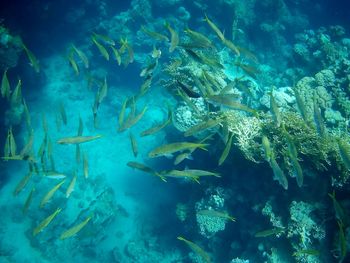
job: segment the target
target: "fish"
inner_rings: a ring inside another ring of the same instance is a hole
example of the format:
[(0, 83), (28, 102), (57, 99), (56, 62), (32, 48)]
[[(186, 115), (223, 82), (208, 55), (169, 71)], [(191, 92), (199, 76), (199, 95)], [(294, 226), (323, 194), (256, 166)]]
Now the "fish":
[(306, 123), (308, 123), (308, 117), (306, 107), (304, 102), (299, 93), (298, 89), (295, 87), (293, 87), (293, 90), (297, 105), (298, 108), (301, 115), (301, 116)]
[(144, 95), (149, 89), (151, 87), (152, 81), (152, 76), (148, 76), (144, 81), (141, 86), (140, 89), (139, 95), (138, 95), (139, 97)]
[(232, 144), (233, 134), (232, 132), (229, 136), (229, 138), (222, 153), (222, 155), (221, 155), (219, 160), (218, 163), (219, 166), (223, 164), (227, 157), (230, 151)]
[(278, 106), (273, 95), (273, 91), (272, 91), (269, 93), (270, 97), (270, 111), (272, 115), (274, 121), (277, 127), (280, 127), (282, 120), (281, 114), (279, 110)]
[(120, 55), (118, 50), (113, 46), (110, 46), (110, 47), (112, 50), (114, 56), (119, 66), (121, 65), (122, 61), (121, 59), (121, 55)]
[(160, 49), (157, 49), (154, 45), (153, 48), (151, 55), (152, 58), (158, 59), (160, 58), (162, 53)]
[(230, 49), (232, 51), (238, 56), (240, 56), (240, 52), (237, 46), (231, 41), (225, 38), (222, 41), (224, 45)]
[(32, 172), (29, 171), (19, 182), (16, 187), (13, 193), (14, 196), (18, 195), (25, 187), (28, 183), (32, 176)]
[(70, 52), (67, 57), (68, 60), (76, 75), (78, 76), (80, 73), (79, 67), (76, 61), (75, 60), (72, 52)]
[(135, 158), (137, 157), (138, 153), (137, 141), (136, 140), (133, 134), (130, 131), (129, 136), (132, 148), (133, 153)]
[(141, 26), (141, 31), (154, 39), (160, 41), (164, 41), (168, 42), (169, 40), (169, 38), (168, 37), (164, 35), (150, 30), (144, 26)]
[(174, 170), (165, 171), (161, 172), (162, 175), (166, 177), (181, 178), (187, 178), (196, 182), (199, 184), (199, 178), (204, 176), (208, 176), (221, 177), (218, 173), (215, 173), (207, 171), (195, 169), (192, 169), (178, 170), (172, 169)]
[(63, 180), (57, 184), (43, 197), (40, 203), (39, 207), (42, 208), (46, 205), (45, 204), (49, 202), (56, 191), (65, 183), (65, 179)]
[(170, 109), (168, 109), (168, 117), (164, 122), (154, 126), (146, 130), (141, 132), (140, 136), (142, 137), (147, 136), (154, 134), (158, 132), (164, 128), (171, 123), (172, 119), (172, 114)]
[(36, 228), (35, 227), (32, 233), (34, 237), (35, 236), (39, 233), (43, 231), (51, 222), (62, 210), (61, 208), (57, 208), (54, 212), (42, 221), (39, 224)]
[(270, 142), (268, 138), (264, 135), (262, 137), (262, 144), (265, 156), (265, 160), (268, 162), (270, 162), (271, 158), (272, 158), (273, 154)]
[(60, 239), (62, 240), (73, 236), (77, 234), (81, 229), (85, 227), (87, 223), (91, 220), (92, 217), (90, 215), (89, 217), (84, 220), (84, 221), (77, 225), (67, 230), (60, 235)]
[(69, 197), (74, 190), (74, 189), (76, 183), (77, 177), (74, 173), (74, 175), (66, 191), (66, 195), (65, 193), (66, 198), (70, 198)]
[(9, 149), (9, 155), (12, 156), (16, 156), (17, 148), (17, 147), (13, 133), (12, 128), (13, 127), (10, 127), (8, 133)]
[(21, 155), (24, 159), (25, 158), (29, 156), (31, 156), (31, 152), (33, 147), (34, 137), (34, 131), (31, 131), (27, 142), (23, 148), (20, 153), (20, 157)]
[(221, 117), (214, 119), (209, 119), (201, 122), (191, 127), (187, 130), (185, 131), (184, 136), (187, 137), (192, 136), (198, 133), (215, 127), (220, 124), (223, 120)]
[(210, 27), (217, 35), (221, 41), (224, 41), (225, 39), (224, 35), (221, 31), (207, 16), (206, 14), (205, 17), (204, 21), (207, 22)]
[(125, 51), (128, 51), (128, 56), (126, 60), (123, 63), (125, 67), (127, 66), (134, 61), (134, 52), (131, 46), (130, 46), (128, 41), (127, 38), (119, 40), (121, 41), (121, 46), (119, 50), (120, 55), (121, 54), (125, 53)]
[(348, 221), (346, 219), (346, 215), (344, 209), (337, 199), (336, 198), (335, 192), (334, 189), (332, 193), (328, 193), (328, 195), (332, 200), (334, 210), (335, 214), (335, 216), (338, 221), (344, 222)]
[(44, 175), (46, 178), (55, 179), (65, 179), (66, 177), (66, 175), (62, 173), (58, 172), (57, 172), (53, 170), (54, 171), (45, 171)]
[(208, 150), (204, 147), (210, 146), (208, 144), (187, 142), (179, 142), (175, 143), (172, 143), (164, 145), (157, 147), (148, 153), (148, 157), (151, 158), (162, 156), (164, 156), (172, 154), (176, 152), (188, 150), (195, 149), (199, 148), (203, 150)]
[(178, 85), (183, 91), (184, 92), (189, 96), (187, 97), (194, 98), (200, 98), (201, 96), (190, 87), (187, 85), (186, 85), (182, 82), (178, 80), (176, 80), (176, 82)]
[(35, 192), (35, 187), (32, 187), (32, 188), (27, 197), (22, 209), (22, 213), (25, 214), (26, 214), (27, 210), (28, 210), (32, 200), (34, 192)]
[(88, 142), (96, 140), (101, 138), (103, 136), (101, 135), (95, 135), (93, 136), (75, 136), (62, 138), (57, 141), (58, 144), (79, 144)]
[(138, 115), (134, 116), (133, 115), (135, 114), (130, 113), (127, 120), (125, 121), (121, 127), (119, 127), (118, 131), (121, 132), (130, 128), (133, 126), (142, 118), (146, 111), (148, 107), (146, 105), (141, 112)]
[(59, 106), (60, 115), (65, 126), (66, 124), (67, 126), (67, 116), (65, 108), (63, 102), (61, 102), (60, 101)]
[(273, 156), (272, 156), (269, 163), (271, 168), (272, 168), (274, 175), (274, 180), (277, 180), (284, 189), (287, 190), (288, 188), (288, 182), (287, 178), (278, 164)]
[(84, 152), (83, 159), (83, 170), (85, 179), (87, 179), (89, 176), (88, 159), (87, 156)]
[(158, 60), (155, 60), (155, 61), (149, 64), (146, 68), (142, 69), (141, 74), (140, 72), (140, 77), (147, 77), (152, 75), (158, 63)]
[(296, 177), (297, 183), (299, 187), (302, 187), (303, 183), (303, 178), (304, 178), (301, 166), (300, 165), (298, 159), (298, 155), (296, 147), (292, 138), (288, 132), (287, 133), (286, 129), (284, 125), (282, 125), (282, 132), (286, 139), (288, 147), (287, 150), (287, 154), (291, 162), (293, 169), (293, 176)]
[(315, 249), (302, 249), (297, 251), (292, 254), (293, 257), (306, 256), (318, 256), (320, 255), (320, 251)]
[(31, 118), (29, 110), (25, 99), (23, 97), (23, 110), (26, 122), (27, 127), (30, 131), (32, 129), (31, 126)]
[(131, 161), (127, 163), (128, 166), (132, 168), (137, 169), (146, 173), (148, 173), (152, 175), (154, 175), (160, 178), (162, 181), (167, 182), (167, 181), (164, 176), (155, 171), (151, 168), (141, 163)]
[(71, 44), (72, 48), (74, 51), (78, 56), (83, 63), (86, 69), (90, 68), (89, 67), (89, 62), (87, 57), (84, 52), (79, 49), (73, 44), (72, 45)]
[(337, 139), (337, 142), (340, 156), (347, 170), (350, 170), (350, 147), (348, 143), (341, 139)]
[(319, 106), (315, 97), (315, 95), (314, 94), (313, 105), (313, 112), (314, 120), (318, 134), (322, 137), (325, 135), (326, 130), (324, 121)]
[(106, 35), (100, 34), (93, 32), (92, 34), (95, 39), (98, 39), (102, 41), (111, 46), (115, 46), (115, 41), (113, 39)]
[(257, 237), (267, 237), (273, 235), (278, 235), (282, 233), (284, 233), (284, 228), (281, 228), (277, 227), (275, 228), (269, 229), (257, 232), (254, 236)]
[(18, 106), (20, 105), (23, 99), (22, 96), (22, 82), (19, 78), (16, 86), (11, 96), (10, 102), (11, 100), (11, 105)]
[(181, 89), (178, 88), (177, 91), (177, 95), (179, 95), (187, 105), (188, 106), (195, 112), (199, 115), (201, 115), (201, 113), (197, 106), (193, 103), (189, 96)]
[(99, 50), (102, 56), (108, 61), (109, 61), (109, 54), (107, 50), (102, 44), (98, 42), (95, 35), (94, 34), (91, 38), (93, 42)]
[(255, 116), (257, 116), (258, 115), (257, 110), (251, 108), (247, 106), (233, 100), (231, 98), (224, 95), (208, 95), (205, 97), (210, 103), (214, 104), (218, 104), (236, 110), (244, 111), (252, 114)]
[(40, 67), (39, 62), (32, 52), (28, 49), (24, 43), (22, 43), (22, 47), (26, 54), (30, 62), (30, 64), (34, 69), (35, 72), (38, 73), (40, 72)]
[(188, 240), (181, 236), (178, 236), (177, 239), (184, 242), (185, 243), (190, 247), (193, 252), (202, 258), (204, 262), (209, 263), (211, 263), (211, 260), (208, 254), (200, 247), (196, 244), (191, 241)]
[(119, 128), (121, 128), (123, 126), (125, 114), (126, 107), (128, 100), (128, 98), (126, 98), (123, 103), (121, 107), (121, 110), (119, 114), (118, 121)]
[(189, 37), (193, 43), (194, 42), (199, 47), (208, 48), (212, 48), (213, 46), (213, 44), (211, 40), (201, 33), (194, 31), (188, 28), (187, 27), (184, 31)]
[(103, 84), (100, 87), (98, 91), (98, 97), (97, 101), (98, 105), (100, 105), (105, 97), (107, 96), (108, 88), (107, 80), (105, 76)]
[(337, 221), (337, 222), (339, 229), (339, 240), (340, 254), (340, 258), (339, 262), (343, 262), (344, 258), (345, 259), (347, 252), (347, 242), (345, 233), (344, 229), (344, 225), (343, 222), (339, 221)]
[(226, 212), (219, 211), (213, 210), (201, 210), (197, 211), (197, 214), (212, 217), (216, 217), (226, 219), (231, 221), (234, 222), (236, 221), (236, 218), (231, 216)]
[(171, 53), (176, 49), (179, 43), (179, 36), (177, 32), (172, 28), (168, 22), (166, 22), (165, 25), (166, 29), (167, 28), (171, 35), (169, 51)]
[(1, 92), (2, 98), (6, 98), (9, 99), (11, 91), (10, 89), (10, 85), (7, 74), (8, 69), (5, 69), (5, 70), (2, 77)]
[(261, 73), (260, 72), (259, 68), (256, 67), (252, 65), (245, 63), (240, 62), (242, 61), (236, 61), (235, 64), (238, 67), (245, 73), (251, 77), (251, 78), (255, 79), (257, 78), (257, 74)]

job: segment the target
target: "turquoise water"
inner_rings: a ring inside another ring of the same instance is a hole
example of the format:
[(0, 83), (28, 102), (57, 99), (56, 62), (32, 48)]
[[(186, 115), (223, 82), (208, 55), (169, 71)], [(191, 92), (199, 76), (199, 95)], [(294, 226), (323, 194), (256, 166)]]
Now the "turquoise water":
[(348, 8), (326, 1), (197, 1), (86, 1), (61, 1), (5, 2), (0, 5), (0, 62), (1, 86), (0, 157), (0, 262), (119, 262), (123, 263), (216, 262), (347, 262), (350, 236), (349, 225), (349, 195), (350, 143), (349, 129), (350, 45)]

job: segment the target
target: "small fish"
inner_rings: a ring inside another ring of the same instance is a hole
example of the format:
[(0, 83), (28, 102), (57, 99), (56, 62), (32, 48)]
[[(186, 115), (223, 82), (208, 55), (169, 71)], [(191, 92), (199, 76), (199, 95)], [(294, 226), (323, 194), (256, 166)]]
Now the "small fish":
[(315, 122), (318, 134), (322, 137), (325, 135), (326, 130), (323, 118), (319, 106), (315, 97), (315, 93), (314, 92), (314, 97), (313, 102), (314, 122)]
[(188, 240), (180, 236), (178, 236), (177, 239), (184, 242), (190, 247), (193, 252), (202, 258), (204, 262), (209, 263), (211, 263), (211, 260), (208, 254), (200, 247), (196, 244), (191, 241)]
[(40, 72), (40, 68), (39, 63), (37, 59), (34, 55), (24, 44), (25, 43), (22, 43), (22, 47), (24, 50), (29, 60), (31, 65), (34, 69), (36, 73), (39, 73)]
[(169, 23), (166, 23), (165, 26), (167, 28), (171, 35), (171, 37), (169, 51), (171, 53), (176, 49), (179, 43), (179, 36), (177, 32), (171, 27)]
[(81, 229), (85, 227), (87, 223), (91, 220), (92, 217), (90, 215), (89, 217), (84, 220), (84, 221), (77, 225), (67, 230), (60, 235), (60, 239), (62, 240), (73, 236), (77, 234)]
[(141, 26), (141, 31), (143, 32), (154, 39), (160, 41), (167, 41), (165, 42), (169, 41), (169, 38), (166, 36), (162, 34), (152, 31), (148, 29), (144, 26)]
[(164, 122), (154, 126), (142, 132), (141, 132), (140, 136), (142, 137), (144, 136), (148, 136), (156, 133), (164, 128), (171, 123), (172, 115), (171, 111), (172, 110), (168, 109), (168, 118)]
[(9, 150), (10, 156), (16, 156), (17, 148), (17, 147), (14, 136), (12, 131), (12, 127), (10, 127), (8, 133), (9, 146)]
[(46, 178), (55, 179), (65, 179), (66, 177), (66, 175), (65, 174), (54, 171), (45, 171), (44, 175)]
[(188, 142), (178, 142), (176, 143), (172, 143), (160, 146), (149, 152), (148, 157), (152, 158), (156, 157), (169, 155), (174, 153), (176, 152), (188, 150), (195, 149), (199, 148), (203, 150), (207, 150), (208, 149), (204, 148), (208, 146), (208, 144), (204, 144)]
[(183, 31), (190, 37), (191, 41), (195, 43), (200, 47), (204, 48), (208, 48), (213, 47), (212, 41), (206, 37), (206, 36), (201, 33), (194, 31), (188, 28)]
[(126, 106), (128, 101), (128, 98), (126, 98), (123, 103), (121, 107), (121, 110), (119, 114), (118, 121), (119, 128), (121, 128), (123, 126), (125, 115)]
[(78, 176), (74, 175), (66, 191), (66, 195), (65, 193), (66, 198), (70, 198), (69, 197), (74, 190), (74, 188), (76, 183), (77, 177)]
[(233, 100), (231, 98), (224, 95), (207, 95), (206, 97), (209, 102), (213, 104), (218, 104), (236, 110), (244, 111), (252, 114), (255, 116), (257, 116), (257, 111), (254, 109), (252, 109), (247, 106)]
[(98, 42), (94, 34), (91, 38), (93, 42), (97, 47), (104, 58), (108, 61), (109, 61), (109, 54), (107, 50), (102, 44)]
[(60, 213), (62, 209), (61, 208), (57, 208), (53, 213), (42, 221), (41, 222), (36, 228), (34, 228), (33, 232), (33, 236), (35, 236), (46, 228), (56, 216)]
[(134, 52), (127, 39), (127, 38), (120, 40), (121, 44), (121, 46), (119, 50), (120, 55), (121, 54), (125, 53), (125, 51), (128, 51), (128, 55), (126, 59), (123, 63), (126, 68), (128, 65), (134, 61)]
[(270, 111), (273, 117), (275, 123), (278, 128), (280, 126), (282, 121), (281, 114), (279, 110), (278, 106), (273, 95), (273, 91), (271, 91), (270, 94)]
[(288, 182), (287, 178), (280, 167), (279, 166), (274, 157), (272, 156), (269, 163), (271, 168), (272, 168), (274, 175), (274, 180), (277, 180), (284, 189), (287, 190), (288, 188)]
[(240, 56), (240, 52), (238, 48), (234, 43), (233, 45), (233, 42), (229, 40), (224, 38), (222, 41), (224, 45), (234, 52), (237, 56)]
[(136, 140), (133, 134), (130, 131), (129, 135), (130, 141), (132, 148), (133, 153), (135, 158), (137, 157), (138, 153), (137, 141)]
[(65, 108), (63, 102), (60, 102), (59, 105), (59, 109), (62, 120), (65, 126), (66, 124), (67, 126), (67, 116)]
[(22, 96), (22, 83), (21, 79), (18, 79), (18, 82), (11, 96), (10, 102), (11, 100), (11, 105), (17, 106), (20, 105), (23, 99)]
[(265, 160), (268, 162), (270, 162), (271, 159), (273, 154), (269, 139), (264, 135), (262, 137), (262, 144), (264, 151), (265, 156)]
[(129, 116), (128, 118), (118, 130), (120, 132), (121, 132), (132, 127), (133, 126), (142, 118), (146, 111), (148, 107), (146, 105), (141, 112), (138, 115), (134, 116), (133, 115), (135, 114), (129, 114)]
[(84, 152), (83, 159), (83, 170), (85, 179), (87, 179), (89, 176), (89, 168), (87, 155)]
[(189, 96), (187, 97), (194, 98), (200, 98), (201, 96), (190, 87), (187, 85), (186, 85), (182, 82), (178, 80), (176, 80), (176, 82), (183, 91), (184, 92)]
[(224, 151), (223, 151), (221, 156), (220, 157), (218, 164), (219, 166), (223, 164), (227, 157), (230, 151), (232, 144), (233, 134), (232, 132), (229, 136), (229, 138), (225, 146)]
[(89, 68), (89, 62), (87, 57), (84, 52), (79, 49), (73, 44), (72, 43), (72, 48), (76, 53), (80, 59), (83, 63), (86, 69)]
[(23, 206), (22, 211), (23, 215), (24, 213), (25, 215), (28, 210), (32, 200), (34, 192), (35, 192), (35, 187), (33, 187), (29, 193)]
[(341, 139), (338, 139), (337, 141), (338, 145), (339, 153), (342, 160), (347, 170), (350, 170), (350, 148), (349, 144), (345, 141)]
[(174, 161), (174, 165), (177, 165), (186, 159), (193, 160), (192, 156), (191, 155), (193, 151), (186, 151), (184, 152), (183, 152), (177, 155)]
[(140, 77), (147, 77), (152, 75), (158, 63), (158, 62), (156, 59), (155, 61), (148, 65), (146, 68), (142, 69), (141, 74), (140, 72)]
[(42, 208), (46, 205), (45, 204), (49, 202), (56, 191), (64, 184), (65, 180), (65, 179), (63, 180), (52, 188), (43, 198), (40, 203), (40, 206), (38, 207)]
[(295, 87), (293, 87), (293, 91), (295, 96), (297, 105), (300, 113), (303, 119), (307, 124), (308, 122), (308, 117), (306, 107), (304, 102), (299, 93), (298, 89)]
[(292, 254), (293, 257), (306, 256), (318, 256), (320, 255), (320, 251), (315, 249), (302, 249), (297, 251)]
[(158, 59), (160, 58), (162, 53), (160, 49), (157, 49), (154, 45), (153, 48), (151, 55), (152, 58)]
[(115, 58), (119, 66), (121, 65), (122, 61), (121, 59), (121, 55), (120, 55), (118, 50), (113, 46), (110, 46), (114, 55)]
[(206, 14), (205, 17), (204, 21), (206, 21), (211, 28), (217, 35), (221, 41), (224, 41), (225, 39), (224, 35), (216, 25), (210, 20), (209, 19)]
[(93, 32), (92, 34), (94, 35), (92, 36), (96, 38), (94, 39), (98, 39), (102, 41), (111, 46), (115, 46), (115, 41), (108, 36), (106, 35), (100, 34)]
[(339, 221), (337, 221), (337, 222), (339, 229), (339, 240), (340, 254), (340, 258), (339, 262), (343, 262), (344, 258), (345, 259), (347, 252), (347, 244), (346, 235), (345, 235), (343, 222)]
[(31, 118), (29, 110), (26, 102), (24, 98), (23, 99), (23, 109), (26, 122), (27, 126), (28, 129), (31, 130)]
[(184, 134), (185, 137), (192, 136), (198, 133), (215, 127), (220, 124), (223, 120), (222, 118), (218, 118), (214, 119), (209, 119), (199, 123), (189, 128)]
[(2, 98), (6, 98), (9, 99), (11, 91), (10, 88), (10, 84), (8, 79), (7, 74), (8, 69), (6, 69), (3, 74), (2, 78), (1, 91)]
[(67, 58), (69, 62), (69, 63), (73, 69), (76, 75), (78, 76), (80, 72), (79, 67), (76, 61), (75, 60), (72, 52), (70, 52), (67, 57)]
[(78, 136), (68, 137), (62, 138), (57, 141), (58, 144), (77, 144), (84, 143), (96, 140), (101, 138), (103, 136), (101, 135), (97, 135), (93, 136)]
[(234, 222), (236, 221), (236, 218), (231, 216), (226, 212), (224, 212), (213, 210), (201, 210), (197, 212), (197, 214), (212, 217), (216, 217), (226, 219), (231, 221)]
[(127, 165), (132, 168), (137, 169), (146, 173), (148, 173), (152, 175), (158, 176), (162, 181), (167, 182), (167, 181), (164, 176), (155, 171), (151, 168), (141, 163), (130, 161), (132, 162), (128, 162)]
[(269, 229), (258, 232), (253, 236), (258, 237), (267, 237), (272, 235), (276, 235), (280, 234), (284, 232), (284, 228), (271, 228), (273, 229)]
[(192, 101), (188, 95), (181, 89), (178, 88), (177, 91), (177, 95), (179, 95), (183, 100), (193, 111), (199, 115), (201, 114), (200, 110), (198, 108)]
[(14, 196), (18, 195), (25, 187), (28, 183), (32, 176), (32, 172), (30, 172), (22, 178), (17, 185), (13, 193)]
[(335, 192), (334, 189), (332, 193), (328, 193), (328, 195), (332, 200), (334, 210), (336, 219), (339, 221), (343, 222), (347, 221), (346, 218), (345, 212), (342, 206), (338, 201), (336, 198)]

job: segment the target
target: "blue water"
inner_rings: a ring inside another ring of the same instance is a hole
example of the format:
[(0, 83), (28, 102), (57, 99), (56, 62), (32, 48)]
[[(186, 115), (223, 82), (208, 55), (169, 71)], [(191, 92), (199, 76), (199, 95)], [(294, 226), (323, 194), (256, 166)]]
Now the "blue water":
[[(0, 5), (0, 75), (2, 79), (0, 110), (0, 262), (67, 262), (174, 263), (213, 262), (217, 263), (268, 262), (348, 262), (350, 245), (349, 209), (350, 141), (349, 129), (350, 99), (350, 21), (349, 4), (325, 0), (316, 2), (305, 0), (188, 1), (178, 0), (164, 1), (142, 0), (124, 1), (81, 0), (77, 1), (2, 1)], [(153, 158), (148, 154), (157, 147), (176, 142), (204, 143), (204, 150), (196, 149), (180, 164), (174, 165), (175, 157), (192, 149), (187, 149)], [(183, 133), (194, 125), (211, 119), (220, 119), (219, 124), (190, 136)], [(64, 144), (57, 143), (68, 136), (102, 136), (89, 142)], [(142, 131), (168, 121), (166, 125), (153, 135), (141, 136)], [(192, 168), (213, 172), (216, 176), (195, 176), (187, 174)], [(224, 36), (224, 41), (204, 19), (206, 14)], [(185, 32), (186, 28), (201, 33), (201, 41)], [(142, 27), (169, 40), (160, 40), (145, 33)], [(226, 148), (230, 150), (222, 165), (217, 164)], [(187, 172), (185, 176), (171, 176), (172, 169)], [(172, 30), (179, 36), (179, 42), (170, 49), (173, 39)], [(22, 85), (20, 94), (15, 97), (15, 88), (20, 79)], [(148, 81), (152, 81), (144, 95), (139, 89)], [(136, 140), (137, 154), (133, 153), (130, 136)], [(212, 42), (210, 47), (197, 47), (204, 44), (203, 36)], [(116, 60), (113, 48), (120, 54), (121, 66)], [(146, 166), (140, 169), (132, 168), (130, 162)], [(269, 140), (270, 148), (262, 143), (264, 135)], [(89, 63), (87, 68), (79, 52), (85, 55)], [(34, 56), (28, 57), (23, 44)], [(6, 77), (11, 90), (6, 93)], [(17, 148), (10, 139), (9, 130), (13, 136)], [(40, 71), (36, 72), (35, 64), (38, 60)], [(78, 133), (81, 119), (83, 133)], [(226, 105), (225, 98), (234, 104)], [(27, 104), (29, 117), (24, 109)], [(44, 224), (50, 215), (52, 220)]]

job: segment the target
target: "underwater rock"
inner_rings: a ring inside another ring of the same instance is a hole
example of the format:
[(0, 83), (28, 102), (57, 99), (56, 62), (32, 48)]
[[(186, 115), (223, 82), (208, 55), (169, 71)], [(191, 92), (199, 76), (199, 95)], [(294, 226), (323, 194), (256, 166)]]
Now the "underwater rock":
[(325, 69), (315, 74), (315, 79), (318, 85), (321, 86), (325, 87), (334, 86), (336, 81), (334, 73), (330, 70), (329, 69)]

